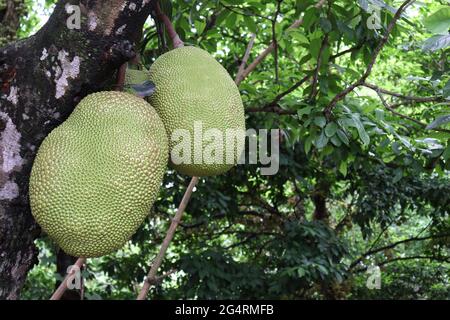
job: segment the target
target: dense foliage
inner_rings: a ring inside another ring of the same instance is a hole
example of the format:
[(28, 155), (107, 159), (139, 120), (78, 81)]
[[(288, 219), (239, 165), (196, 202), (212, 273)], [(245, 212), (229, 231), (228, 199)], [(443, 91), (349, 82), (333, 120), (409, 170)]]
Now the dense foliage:
[[(256, 1), (231, 0), (195, 1), (162, 1), (162, 8), (170, 17), (185, 44), (201, 47), (213, 54), (232, 75), (236, 74), (252, 34), (257, 34), (248, 62), (252, 61), (274, 40), (275, 50), (239, 85), (247, 112), (247, 128), (281, 129), (280, 170), (275, 176), (263, 176), (258, 165), (241, 165), (224, 175), (200, 180), (180, 227), (165, 259), (161, 273), (172, 271), (150, 294), (150, 298), (273, 298), (277, 299), (302, 298), (400, 298), (450, 298), (450, 196), (450, 136), (449, 132), (450, 64), (447, 56), (450, 51), (450, 9), (448, 1), (427, 0), (413, 3), (397, 21), (394, 16), (403, 1), (358, 0), (334, 0), (317, 2), (312, 0)], [(189, 179), (172, 171), (166, 175), (160, 197), (148, 219), (125, 248), (113, 255), (90, 260), (85, 274), (87, 299), (134, 298), (164, 235)], [(47, 298), (54, 288), (56, 249), (46, 237), (39, 240), (40, 262), (30, 273), (23, 295), (29, 299)], [(170, 49), (170, 42), (161, 24), (149, 19), (140, 45), (141, 61), (147, 68), (157, 56)], [(381, 289), (371, 288), (367, 283), (375, 269), (379, 265)], [(391, 22), (396, 22), (387, 41), (383, 45), (383, 37), (389, 31)], [(304, 20), (298, 28), (289, 28), (301, 16)], [(33, 27), (27, 24), (19, 34), (23, 36)], [(38, 22), (30, 9), (28, 21)], [(350, 93), (345, 90), (355, 83), (360, 83)]]

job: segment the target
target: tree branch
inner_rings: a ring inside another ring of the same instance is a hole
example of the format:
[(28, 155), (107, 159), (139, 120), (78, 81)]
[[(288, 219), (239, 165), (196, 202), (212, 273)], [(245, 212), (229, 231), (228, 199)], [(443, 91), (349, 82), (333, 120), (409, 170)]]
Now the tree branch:
[(172, 24), (168, 17), (163, 13), (160, 7), (159, 1), (157, 1), (155, 7), (155, 13), (159, 20), (163, 22), (166, 30), (168, 34), (171, 39), (174, 49), (175, 48), (183, 47), (184, 45), (183, 41), (181, 40), (175, 30), (175, 29)]
[[(242, 78), (241, 81), (247, 77), (268, 55), (275, 49), (275, 43), (272, 41), (266, 49), (246, 68), (242, 74)], [(289, 28), (296, 28), (300, 26), (303, 22), (303, 19), (299, 19), (294, 22)], [(314, 7), (319, 8), (323, 6), (326, 2), (326, 0), (320, 0)]]
[[(50, 299), (51, 300), (60, 300), (64, 293), (68, 288), (68, 284), (67, 282), (69, 279), (69, 277), (72, 277), (74, 273), (77, 269), (81, 270), (87, 259), (83, 258), (78, 258), (78, 259), (68, 273), (57, 289), (53, 294)], [(73, 267), (78, 267), (76, 268)]]
[(193, 177), (190, 182), (176, 213), (173, 219), (161, 246), (160, 250), (153, 263), (147, 276), (143, 286), (136, 300), (145, 300), (152, 283), (154, 283), (156, 276), (158, 270), (164, 258), (164, 256), (174, 236), (177, 227), (180, 222), (186, 207), (191, 197), (193, 190), (199, 179), (198, 177)]
[(406, 100), (408, 100), (416, 102), (439, 102), (445, 100), (441, 97), (421, 97), (411, 96), (405, 95), (387, 90), (370, 83), (365, 82), (361, 85), (367, 87), (377, 92), (395, 97)]
[[(391, 112), (393, 114), (400, 117), (401, 118), (408, 120), (417, 124), (422, 127), (427, 127), (427, 124), (420, 121), (411, 117), (400, 113), (393, 109), (386, 101), (380, 92), (376, 91), (381, 101), (385, 108)], [(437, 131), (450, 133), (450, 130), (438, 128), (435, 128), (431, 130)]]
[(318, 54), (317, 61), (317, 66), (316, 66), (313, 78), (312, 85), (311, 93), (308, 100), (312, 100), (317, 96), (318, 92), (317, 84), (320, 70), (321, 67), (322, 57), (324, 50), (328, 43), (328, 39), (329, 35), (327, 33), (322, 41), (320, 49)]
[(450, 234), (440, 234), (436, 235), (433, 235), (421, 237), (414, 237), (398, 241), (385, 246), (384, 246), (369, 250), (361, 255), (362, 256), (350, 264), (349, 269), (350, 270), (360, 263), (365, 257), (369, 256), (382, 251), (389, 249), (391, 249), (401, 244), (402, 244), (415, 241), (422, 241), (431, 239), (435, 239), (447, 237), (450, 237)]
[(256, 36), (256, 34), (252, 34), (250, 40), (248, 44), (243, 58), (238, 70), (235, 80), (236, 85), (239, 85), (242, 80), (242, 75), (245, 69), (245, 67), (250, 56), (251, 50), (253, 47)]
[[(399, 257), (383, 261), (376, 265), (380, 267), (384, 265), (398, 261), (414, 260), (423, 259), (428, 259), (432, 261), (440, 261), (448, 263), (450, 263), (450, 258), (434, 256), (430, 256), (418, 255), (417, 256)], [(365, 272), (368, 268), (369, 267), (366, 267), (355, 270), (354, 272), (357, 273)]]
[(371, 59), (366, 70), (363, 75), (360, 79), (338, 94), (337, 94), (325, 109), (324, 113), (327, 118), (330, 118), (332, 109), (336, 106), (337, 103), (343, 99), (356, 88), (364, 84), (366, 80), (369, 76), (374, 66), (381, 51), (388, 41), (390, 35), (397, 22), (406, 8), (410, 6), (416, 0), (406, 0), (400, 7), (395, 14), (393, 18), (388, 26), (386, 31), (383, 37), (374, 51)]

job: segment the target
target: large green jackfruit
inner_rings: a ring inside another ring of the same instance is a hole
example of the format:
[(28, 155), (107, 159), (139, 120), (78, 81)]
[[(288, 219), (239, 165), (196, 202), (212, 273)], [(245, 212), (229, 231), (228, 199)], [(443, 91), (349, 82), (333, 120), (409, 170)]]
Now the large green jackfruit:
[(157, 197), (168, 160), (168, 141), (163, 124), (154, 109), (142, 99), (128, 93), (114, 92), (99, 92), (87, 96), (80, 102), (67, 120), (48, 135), (40, 147), (33, 165), (30, 181), (30, 201), (33, 216), (42, 228), (67, 253), (74, 256), (92, 257), (105, 255), (122, 247), (130, 238), (149, 213), (152, 205)]
[[(169, 148), (172, 154), (172, 166), (182, 173), (193, 176), (208, 176), (224, 173), (235, 165), (243, 149), (245, 122), (244, 109), (238, 88), (225, 69), (208, 53), (201, 49), (193, 47), (181, 47), (168, 52), (160, 56), (153, 64), (150, 69), (150, 79), (156, 86), (156, 90), (150, 97), (150, 101), (160, 116), (166, 128), (169, 139)], [(180, 146), (181, 139), (177, 136), (176, 131), (187, 130), (190, 135), (190, 152), (181, 152), (190, 160), (183, 163), (173, 163), (176, 145)], [(196, 124), (200, 133), (200, 126), (203, 133), (211, 132), (211, 137), (205, 135), (200, 143), (195, 147), (194, 129)], [(226, 133), (227, 129), (237, 130), (242, 134), (236, 139), (227, 139)], [(223, 136), (221, 140), (213, 138), (215, 133)], [(212, 160), (208, 158), (208, 154), (212, 154)], [(217, 150), (223, 150), (220, 155)]]

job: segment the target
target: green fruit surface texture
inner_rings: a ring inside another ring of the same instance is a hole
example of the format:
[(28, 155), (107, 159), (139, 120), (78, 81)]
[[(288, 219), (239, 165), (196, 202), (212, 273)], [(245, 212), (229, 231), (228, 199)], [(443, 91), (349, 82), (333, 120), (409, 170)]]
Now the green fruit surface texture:
[(87, 96), (80, 102), (67, 120), (48, 135), (41, 145), (33, 165), (30, 181), (30, 200), (32, 213), (39, 225), (65, 252), (73, 256), (94, 257), (105, 255), (122, 247), (131, 237), (150, 212), (152, 204), (156, 200), (166, 168), (168, 159), (168, 141), (162, 121), (152, 107), (142, 99), (130, 94), (121, 92), (99, 92)]
[(128, 87), (132, 85), (141, 84), (148, 80), (148, 70), (144, 69), (145, 70), (139, 70), (126, 68), (124, 83), (125, 87)]
[(224, 173), (234, 166), (242, 152), (243, 148), (237, 143), (234, 149), (234, 163), (226, 163), (225, 149), (223, 155), (224, 163), (208, 163), (204, 161), (200, 163), (195, 163), (195, 154), (203, 151), (206, 146), (217, 141), (205, 139), (202, 140), (202, 148), (194, 148), (194, 122), (201, 123), (203, 133), (210, 129), (215, 129), (223, 135), (223, 145), (227, 146), (226, 135), (226, 129), (234, 129), (245, 130), (245, 118), (243, 104), (238, 88), (226, 70), (207, 52), (199, 48), (187, 46), (178, 48), (161, 55), (152, 65), (150, 69), (150, 79), (156, 86), (156, 90), (150, 97), (150, 102), (155, 108), (165, 125), (169, 139), (169, 147), (171, 151), (180, 140), (173, 139), (173, 133), (178, 129), (188, 130), (191, 135), (191, 163), (172, 164), (175, 169), (184, 174), (192, 176), (209, 176)]

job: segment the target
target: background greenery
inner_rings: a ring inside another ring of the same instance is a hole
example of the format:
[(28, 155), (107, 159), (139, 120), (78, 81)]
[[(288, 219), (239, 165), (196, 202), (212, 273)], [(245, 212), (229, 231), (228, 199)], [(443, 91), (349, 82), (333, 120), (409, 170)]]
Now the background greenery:
[[(358, 1), (330, 0), (321, 8), (315, 8), (313, 0), (255, 1), (227, 0), (199, 1), (162, 1), (162, 8), (171, 18), (184, 43), (202, 47), (216, 57), (232, 75), (236, 74), (252, 33), (257, 33), (250, 62), (275, 39), (277, 47), (239, 86), (247, 112), (247, 128), (282, 128), (280, 172), (274, 176), (262, 176), (257, 165), (240, 165), (225, 175), (200, 180), (180, 227), (163, 264), (163, 270), (173, 272), (149, 292), (152, 299), (272, 298), (276, 299), (323, 298), (352, 299), (450, 299), (450, 222), (449, 135), (450, 64), (448, 58), (450, 39), (450, 9), (448, 1), (428, 0), (414, 3), (398, 22), (366, 82), (401, 95), (379, 94), (368, 87), (360, 87), (335, 106), (329, 121), (322, 112), (334, 97), (362, 76), (369, 64), (376, 48), (401, 1), (362, 0)], [(134, 299), (188, 182), (188, 178), (171, 171), (166, 176), (160, 197), (148, 219), (126, 246), (115, 254), (90, 260), (86, 272), (86, 299)], [(23, 294), (24, 299), (47, 299), (54, 290), (56, 247), (45, 237), (36, 241), (40, 249), (39, 264), (30, 272)], [(148, 67), (157, 56), (171, 48), (161, 26), (148, 19), (140, 47), (142, 63)], [(35, 31), (52, 7), (52, 1), (25, 1), (27, 14), (22, 18), (19, 37), (24, 37)], [(381, 29), (373, 30), (367, 27), (369, 3), (381, 9)], [(366, 284), (371, 266), (380, 266), (382, 289), (369, 289)], [(289, 29), (290, 25), (303, 14), (303, 23), (298, 29)], [(434, 97), (425, 103), (410, 97)], [(308, 80), (296, 85), (306, 75)]]

